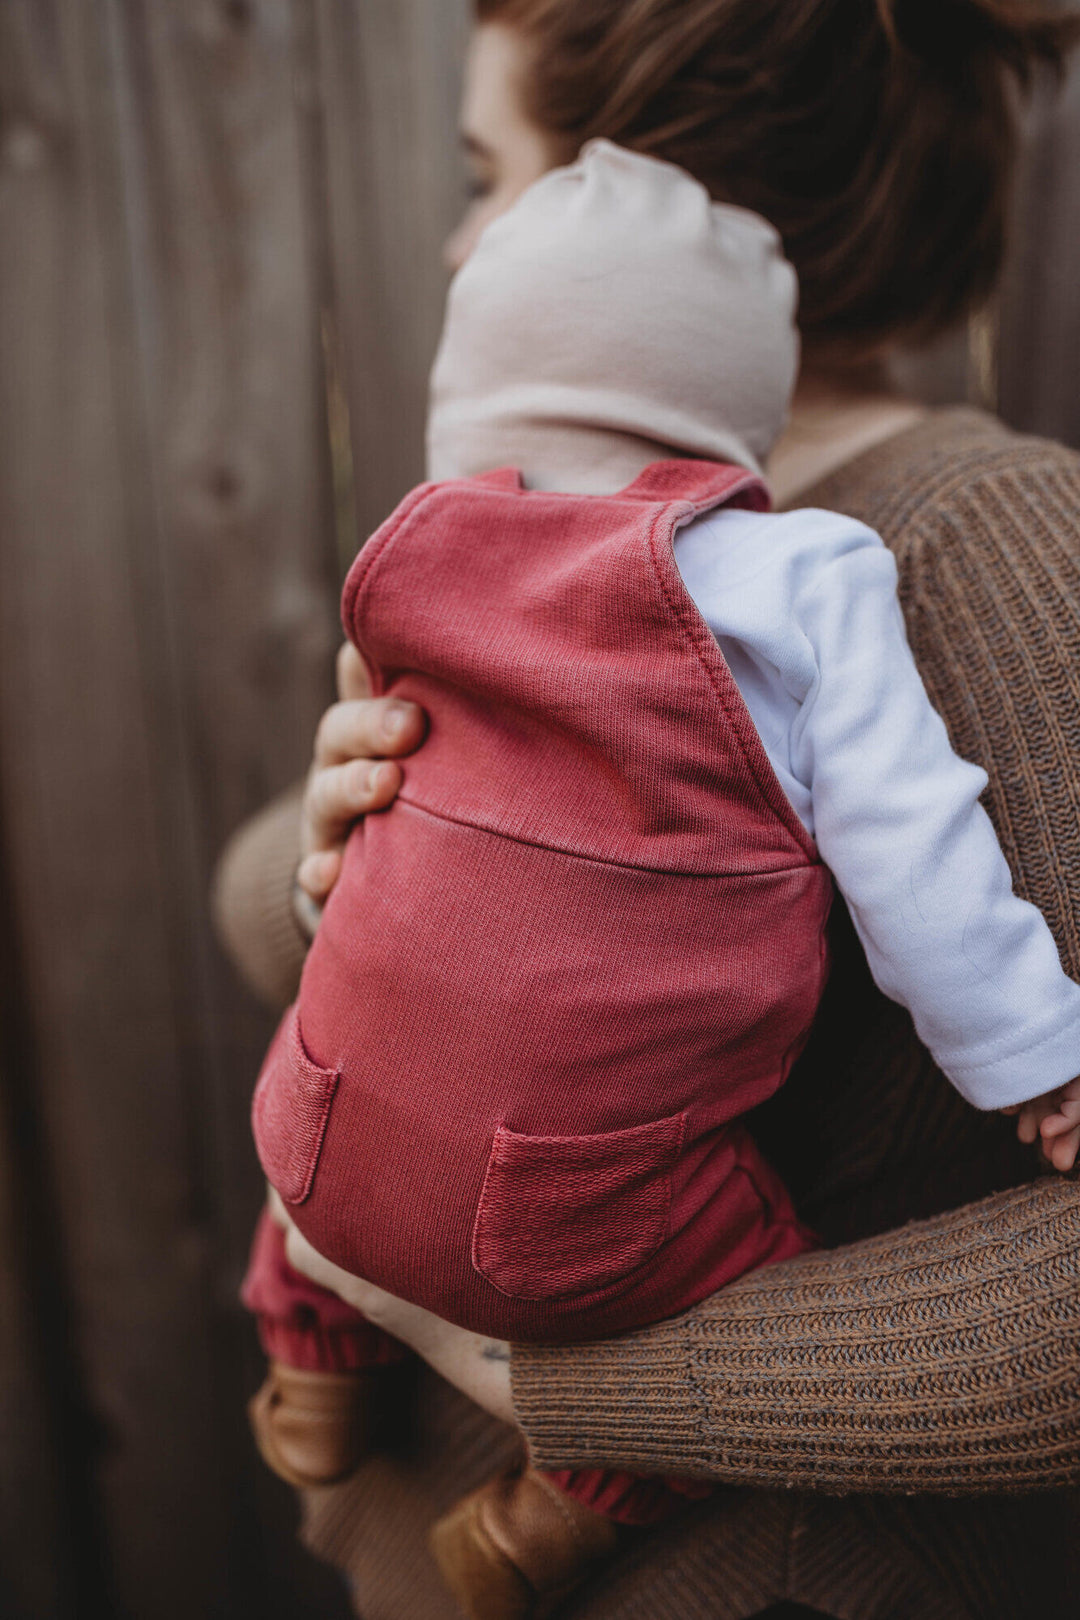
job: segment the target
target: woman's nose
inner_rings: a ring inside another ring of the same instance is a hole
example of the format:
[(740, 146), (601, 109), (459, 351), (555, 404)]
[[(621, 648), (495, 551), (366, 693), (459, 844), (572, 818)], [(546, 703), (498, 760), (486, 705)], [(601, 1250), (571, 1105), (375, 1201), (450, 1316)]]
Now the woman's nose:
[(443, 245), (442, 252), (442, 261), (446, 269), (452, 272), (456, 271), (464, 261), (464, 256), (460, 245), (461, 227), (459, 226), (448, 235)]
[(443, 262), (447, 269), (454, 273), (461, 268), (471, 252), (480, 233), (483, 221), (475, 222), (468, 213), (447, 237), (443, 246), (442, 255)]

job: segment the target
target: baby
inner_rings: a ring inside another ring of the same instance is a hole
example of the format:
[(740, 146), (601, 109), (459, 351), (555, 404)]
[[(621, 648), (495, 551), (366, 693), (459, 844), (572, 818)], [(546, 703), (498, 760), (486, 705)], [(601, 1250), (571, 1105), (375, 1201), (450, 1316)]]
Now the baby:
[[(853, 520), (819, 510), (771, 514), (759, 467), (783, 425), (797, 364), (794, 276), (766, 222), (721, 204), (678, 168), (595, 141), (574, 165), (545, 176), (489, 227), (453, 284), (432, 387), (428, 484), (411, 493), (360, 553), (345, 586), (342, 617), (380, 692), (421, 704), (431, 728), (391, 809), (357, 826), (310, 952), (298, 999), (274, 1039), (255, 1093), (254, 1132), (266, 1175), (309, 1242), (343, 1268), (484, 1335), (553, 1342), (615, 1334), (681, 1311), (749, 1269), (793, 1256), (814, 1242), (741, 1119), (781, 1085), (806, 1038), (826, 976), (825, 929), (834, 880), (847, 902), (878, 986), (906, 1006), (939, 1065), (975, 1107), (1019, 1109), (1026, 1140), (1042, 1130), (1060, 1169), (1073, 1162), (1080, 1130), (1080, 988), (1065, 975), (1042, 915), (1018, 897), (980, 798), (986, 775), (954, 755), (907, 650), (892, 558), (878, 537)], [(541, 1476), (528, 1471), (479, 1491), (436, 1528), (434, 1549), (466, 1612), (483, 1620), (527, 1615), (615, 1546), (616, 1526), (650, 1523), (704, 1487), (596, 1471)], [(364, 1389), (400, 1348), (287, 1266), (280, 1228), (264, 1217), (244, 1289), (273, 1366), (255, 1407), (263, 1455), (294, 1482), (327, 1481), (357, 1462)]]

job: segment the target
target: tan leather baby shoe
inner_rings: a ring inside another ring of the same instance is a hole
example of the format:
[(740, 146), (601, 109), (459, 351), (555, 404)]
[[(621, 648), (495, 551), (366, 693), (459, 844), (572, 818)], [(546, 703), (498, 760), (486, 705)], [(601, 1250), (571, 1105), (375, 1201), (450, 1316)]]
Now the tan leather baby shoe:
[(248, 1414), (257, 1447), (265, 1463), (287, 1483), (300, 1487), (331, 1484), (352, 1474), (370, 1448), (377, 1404), (376, 1391), (382, 1369), (340, 1373), (300, 1370), (271, 1359), (265, 1381), (249, 1403)]
[(469, 1620), (535, 1620), (550, 1604), (568, 1594), (594, 1567), (612, 1554), (619, 1540), (616, 1525), (560, 1490), (536, 1470), (527, 1469), (500, 1477), (467, 1496), (433, 1526), (429, 1541), (441, 1574)]

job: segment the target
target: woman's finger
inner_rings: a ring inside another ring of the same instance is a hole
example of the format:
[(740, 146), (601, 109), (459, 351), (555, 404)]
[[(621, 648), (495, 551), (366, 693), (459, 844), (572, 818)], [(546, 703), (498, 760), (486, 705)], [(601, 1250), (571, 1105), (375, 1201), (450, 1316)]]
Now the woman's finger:
[(301, 853), (303, 859), (315, 852), (333, 851), (342, 844), (352, 823), (360, 816), (385, 807), (394, 798), (401, 784), (401, 769), (393, 761), (357, 760), (345, 764), (316, 768), (310, 773), (304, 797), (301, 821)]
[(321, 906), (335, 885), (341, 870), (343, 849), (339, 848), (310, 854), (301, 861), (296, 874), (296, 882), (312, 901)]
[[(317, 907), (325, 901), (340, 874), (341, 852), (351, 827), (359, 817), (386, 807), (399, 791), (402, 779), (401, 768), (386, 756), (408, 753), (422, 742), (426, 723), (423, 711), (415, 704), (392, 698), (349, 698), (331, 706), (321, 719), (315, 741), (314, 758), (303, 796), (300, 825), (300, 864), (295, 908), (299, 917), (304, 896)], [(352, 680), (344, 653), (339, 658), (339, 676), (344, 687)], [(300, 918), (309, 934), (317, 925), (317, 912), (311, 920)]]
[(356, 648), (347, 641), (339, 649), (336, 661), (336, 685), (339, 699), (345, 700), (370, 698), (371, 693), (370, 680), (366, 666)]
[(424, 733), (423, 711), (415, 704), (394, 698), (354, 699), (337, 703), (326, 710), (319, 723), (315, 738), (314, 759), (316, 766), (329, 766), (353, 760), (379, 758), (407, 753), (419, 745)]

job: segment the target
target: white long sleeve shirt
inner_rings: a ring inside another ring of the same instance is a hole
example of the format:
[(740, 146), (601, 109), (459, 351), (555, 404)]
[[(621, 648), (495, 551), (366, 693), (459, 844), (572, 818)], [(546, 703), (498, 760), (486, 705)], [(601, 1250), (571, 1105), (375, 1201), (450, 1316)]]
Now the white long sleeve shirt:
[(985, 772), (955, 755), (911, 657), (897, 596), (895, 562), (877, 534), (851, 519), (816, 509), (766, 515), (731, 509), (706, 514), (676, 534), (675, 559), (689, 593), (717, 640), (786, 795), (810, 833), (847, 903), (877, 985), (910, 1011), (921, 1039), (964, 1098), (981, 1109), (1004, 1107), (1054, 1089), (1080, 1073), (1080, 987), (1063, 972), (1052, 934), (1038, 909), (1013, 894), (1010, 871), (979, 797), (988, 782)]

